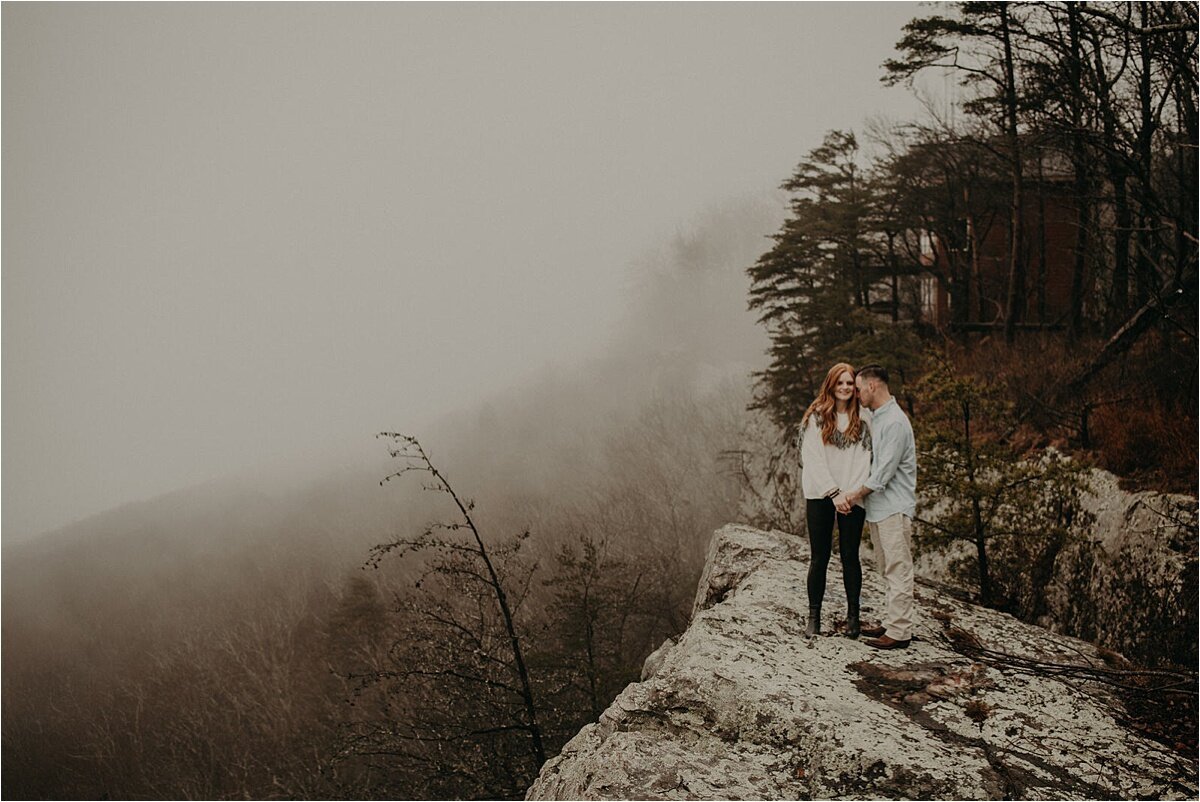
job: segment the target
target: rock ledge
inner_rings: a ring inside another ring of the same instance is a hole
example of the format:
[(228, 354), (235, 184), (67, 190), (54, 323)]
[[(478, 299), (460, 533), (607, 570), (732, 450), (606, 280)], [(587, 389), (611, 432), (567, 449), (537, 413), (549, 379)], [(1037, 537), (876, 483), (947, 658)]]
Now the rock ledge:
[[(526, 799), (811, 799), (815, 798), (1136, 799), (1196, 798), (1195, 766), (1164, 747), (1121, 726), (1122, 706), (1103, 688), (978, 664), (957, 651), (947, 632), (966, 631), (994, 649), (1047, 660), (1103, 665), (1097, 650), (1088, 644), (938, 594), (927, 587), (917, 586), (916, 639), (908, 650), (882, 653), (834, 633), (830, 622), (845, 616), (836, 557), (830, 567), (824, 634), (810, 641), (803, 637), (807, 546), (795, 536), (730, 524), (714, 534), (690, 626), (677, 643), (658, 649), (641, 682), (629, 685), (595, 723), (585, 727), (543, 768)], [(883, 602), (883, 585), (871, 566), (864, 566), (864, 619)]]

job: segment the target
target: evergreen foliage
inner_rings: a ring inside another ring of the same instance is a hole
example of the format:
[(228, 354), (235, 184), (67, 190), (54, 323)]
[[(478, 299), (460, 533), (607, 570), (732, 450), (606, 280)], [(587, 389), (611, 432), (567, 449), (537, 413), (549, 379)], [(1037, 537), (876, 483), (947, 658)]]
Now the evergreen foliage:
[(854, 134), (832, 130), (781, 187), (793, 193), (791, 216), (774, 238), (776, 245), (747, 270), (752, 280), (749, 305), (771, 332), (771, 365), (759, 375), (762, 392), (755, 405), (767, 410), (778, 424), (792, 434), (834, 355), (847, 342), (870, 330), (869, 318), (850, 314), (851, 309), (862, 309), (868, 306), (868, 289), (872, 273), (869, 239), (869, 194)]
[(1080, 523), (1078, 497), (1087, 484), (1083, 465), (1050, 449), (1032, 458), (1014, 446), (1010, 435), (1015, 427), (1014, 406), (1003, 387), (983, 377), (962, 375), (946, 360), (936, 358), (915, 389), (922, 407), (915, 426), (920, 456), (922, 495), (931, 500), (931, 509), (921, 512), (921, 539), (928, 545), (943, 548), (959, 540), (972, 546), (975, 559), (959, 566), (966, 576), (976, 581), (983, 604), (1009, 607), (1016, 612), (1032, 613), (1039, 593), (1052, 572), (1054, 558)]

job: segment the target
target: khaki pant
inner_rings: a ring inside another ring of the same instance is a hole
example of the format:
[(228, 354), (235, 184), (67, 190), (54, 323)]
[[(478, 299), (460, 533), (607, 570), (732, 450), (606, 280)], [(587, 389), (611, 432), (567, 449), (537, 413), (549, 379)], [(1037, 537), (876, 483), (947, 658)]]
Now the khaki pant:
[(908, 516), (898, 513), (875, 523), (868, 522), (870, 537), (876, 555), (878, 568), (886, 582), (886, 605), (883, 622), (887, 635), (896, 640), (911, 640), (914, 599), (914, 575), (912, 555), (912, 521)]

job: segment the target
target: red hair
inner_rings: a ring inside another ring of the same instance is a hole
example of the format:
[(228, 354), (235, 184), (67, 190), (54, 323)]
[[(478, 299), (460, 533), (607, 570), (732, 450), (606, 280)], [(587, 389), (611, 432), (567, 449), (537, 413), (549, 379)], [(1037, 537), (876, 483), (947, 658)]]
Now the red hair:
[[(855, 375), (854, 367), (847, 363), (837, 363), (829, 370), (817, 396), (805, 412), (801, 422), (801, 430), (806, 427), (810, 417), (816, 413), (819, 417), (823, 443), (830, 443), (837, 431), (836, 401), (834, 391), (837, 382), (843, 373), (849, 373), (853, 379)], [(857, 393), (854, 393), (848, 405), (849, 425), (844, 435), (851, 441), (857, 441), (862, 433), (862, 421), (860, 417)]]

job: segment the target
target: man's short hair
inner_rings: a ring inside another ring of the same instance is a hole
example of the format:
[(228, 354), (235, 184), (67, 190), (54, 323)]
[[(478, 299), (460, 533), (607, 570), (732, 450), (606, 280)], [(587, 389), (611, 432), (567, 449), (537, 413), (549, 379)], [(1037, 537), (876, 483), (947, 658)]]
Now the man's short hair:
[(855, 377), (861, 377), (865, 379), (878, 379), (887, 386), (889, 383), (889, 376), (887, 370), (879, 364), (870, 364), (859, 368)]

